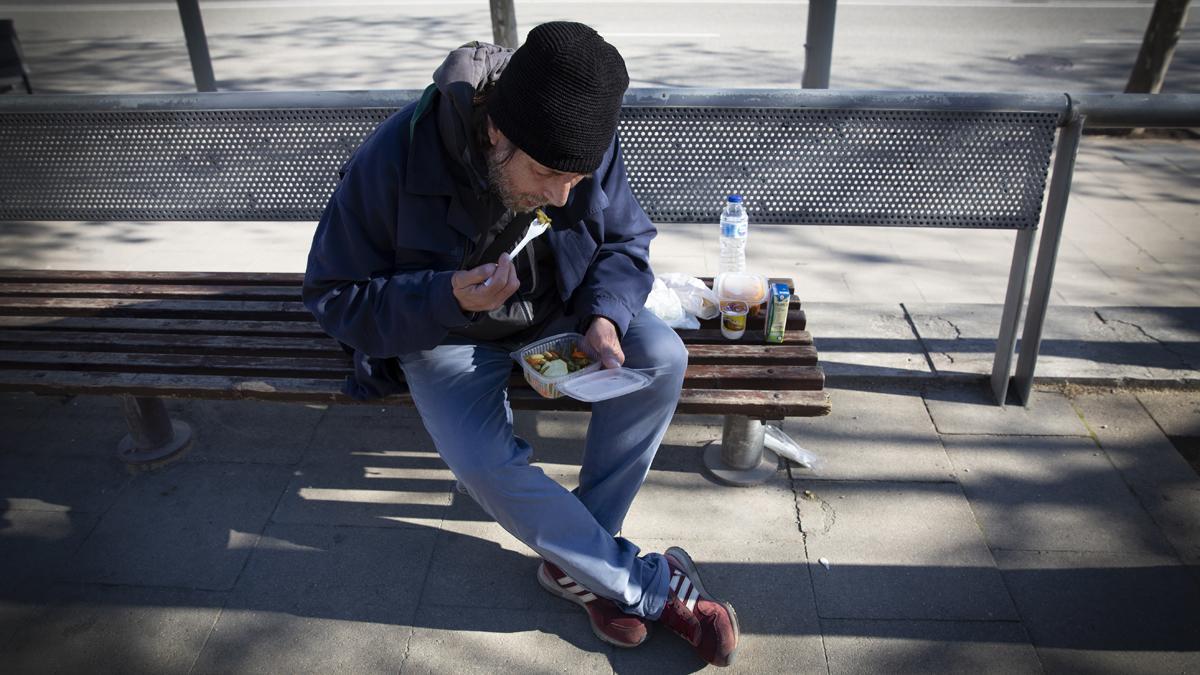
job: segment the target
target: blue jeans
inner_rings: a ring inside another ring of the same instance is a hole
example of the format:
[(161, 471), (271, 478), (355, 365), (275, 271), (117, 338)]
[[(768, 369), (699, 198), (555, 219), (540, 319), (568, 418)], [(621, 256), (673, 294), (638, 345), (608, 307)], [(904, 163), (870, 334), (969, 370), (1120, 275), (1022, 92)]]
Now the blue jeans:
[(513, 364), (507, 349), (492, 343), (452, 339), (432, 349), (401, 355), (400, 361), (415, 404), (444, 461), (477, 502), (504, 529), (594, 593), (615, 600), (626, 612), (656, 620), (667, 599), (669, 570), (661, 554), (639, 555), (639, 547), (616, 534), (645, 478), (677, 405), (687, 361), (687, 351), (674, 331), (647, 310), (633, 319), (621, 342), (626, 367), (652, 371), (652, 385), (637, 392), (593, 404), (577, 491), (570, 492), (529, 462), (533, 448), (514, 433), (506, 389)]

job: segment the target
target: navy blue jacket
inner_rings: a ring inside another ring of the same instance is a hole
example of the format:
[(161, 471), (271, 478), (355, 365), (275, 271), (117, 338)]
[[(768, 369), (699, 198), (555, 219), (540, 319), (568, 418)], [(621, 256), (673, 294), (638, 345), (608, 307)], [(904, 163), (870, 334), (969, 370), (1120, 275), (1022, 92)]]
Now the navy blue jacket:
[[(477, 236), (482, 224), (472, 222), (458, 198), (434, 114), (422, 115), (409, 139), (415, 103), (392, 115), (357, 149), (318, 224), (310, 251), (302, 294), (304, 303), (327, 333), (355, 350), (357, 382), (348, 383), (347, 392), (360, 399), (390, 393), (387, 373), (377, 361), (439, 345), (451, 330), (469, 322), (452, 293), (451, 276), (463, 263), (469, 238)], [(553, 227), (546, 235), (557, 266), (559, 291), (567, 313), (581, 317), (606, 316), (624, 334), (632, 317), (641, 310), (654, 280), (648, 259), (648, 245), (657, 232), (630, 191), (618, 139), (614, 137), (598, 169), (572, 190), (565, 206), (546, 208)]]

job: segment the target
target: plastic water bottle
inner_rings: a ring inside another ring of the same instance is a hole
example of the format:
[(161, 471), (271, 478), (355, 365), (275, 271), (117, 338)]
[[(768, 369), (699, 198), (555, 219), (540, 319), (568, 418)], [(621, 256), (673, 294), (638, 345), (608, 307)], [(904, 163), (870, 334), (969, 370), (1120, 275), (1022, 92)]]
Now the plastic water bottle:
[(718, 267), (718, 272), (741, 272), (745, 270), (745, 252), (748, 235), (748, 218), (742, 202), (742, 197), (738, 194), (728, 195), (727, 201), (720, 217), (720, 251)]

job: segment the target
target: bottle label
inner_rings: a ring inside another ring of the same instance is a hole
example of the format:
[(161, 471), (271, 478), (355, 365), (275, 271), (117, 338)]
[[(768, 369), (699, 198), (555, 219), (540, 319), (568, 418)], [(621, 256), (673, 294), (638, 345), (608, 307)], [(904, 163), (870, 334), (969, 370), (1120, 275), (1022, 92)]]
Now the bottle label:
[(739, 233), (737, 232), (738, 228), (736, 222), (729, 222), (723, 221), (721, 224), (721, 237), (736, 237)]

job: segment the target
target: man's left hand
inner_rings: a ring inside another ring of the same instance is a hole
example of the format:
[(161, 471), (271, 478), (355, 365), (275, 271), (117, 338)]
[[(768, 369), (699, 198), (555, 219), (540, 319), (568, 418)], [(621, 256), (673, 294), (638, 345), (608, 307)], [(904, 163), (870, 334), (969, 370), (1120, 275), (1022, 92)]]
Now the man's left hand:
[(585, 338), (585, 343), (600, 360), (604, 368), (618, 368), (624, 363), (624, 355), (620, 345), (618, 332), (614, 323), (606, 317), (595, 315), (588, 329)]

